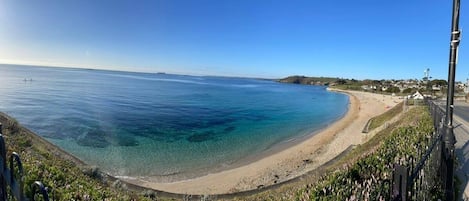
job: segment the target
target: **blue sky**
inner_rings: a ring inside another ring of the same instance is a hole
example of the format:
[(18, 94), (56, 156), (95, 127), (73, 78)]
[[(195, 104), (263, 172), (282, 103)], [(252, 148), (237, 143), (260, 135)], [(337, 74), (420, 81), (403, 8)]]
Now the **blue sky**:
[[(452, 0), (381, 0), (332, 0), (328, 1), (300, 0), (282, 1), (278, 0), (154, 0), (150, 1), (60, 0), (23, 1), (19, 0), (0, 0), (0, 63), (8, 63), (65, 66), (151, 72), (161, 72), (203, 75), (241, 76), (275, 78), (291, 75), (324, 76), (363, 79), (383, 79), (422, 78), (424, 69), (430, 68), (432, 78), (447, 79)], [(469, 76), (466, 45), (463, 32), (456, 80), (466, 80)], [(463, 0), (461, 10), (461, 29), (469, 22), (469, 6)]]

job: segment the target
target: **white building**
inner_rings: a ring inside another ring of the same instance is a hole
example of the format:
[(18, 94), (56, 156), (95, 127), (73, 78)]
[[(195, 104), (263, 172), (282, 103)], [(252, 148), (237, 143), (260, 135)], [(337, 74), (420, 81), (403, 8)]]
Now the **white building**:
[(421, 93), (417, 91), (417, 93), (416, 91), (413, 95), (409, 95), (408, 98), (409, 99), (419, 100), (423, 100), (424, 98), (424, 97)]

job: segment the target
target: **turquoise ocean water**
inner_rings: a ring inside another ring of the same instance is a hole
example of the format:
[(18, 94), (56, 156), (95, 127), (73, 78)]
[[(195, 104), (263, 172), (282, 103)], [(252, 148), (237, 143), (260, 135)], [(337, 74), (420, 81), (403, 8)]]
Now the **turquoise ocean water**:
[(300, 139), (334, 122), (346, 113), (349, 101), (346, 95), (326, 91), (325, 87), (282, 84), (267, 80), (217, 77), (204, 77), (176, 75), (124, 72), (78, 69), (0, 65), (0, 110), (14, 117), (23, 125), (87, 163), (96, 166), (113, 175), (136, 177), (142, 176), (186, 178), (201, 175), (218, 169), (229, 168), (243, 159), (268, 152), (277, 145), (295, 139)]

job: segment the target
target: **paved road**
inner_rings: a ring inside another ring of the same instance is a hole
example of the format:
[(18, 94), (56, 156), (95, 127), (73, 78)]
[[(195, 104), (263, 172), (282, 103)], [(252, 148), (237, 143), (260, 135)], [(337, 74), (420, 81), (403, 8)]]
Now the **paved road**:
[(458, 161), (458, 165), (456, 170), (456, 174), (461, 181), (461, 190), (463, 190), (462, 194), (459, 198), (463, 200), (469, 200), (469, 104), (462, 102), (455, 102), (454, 113), (454, 124), (455, 128), (454, 131), (457, 142), (455, 145), (456, 151), (455, 149), (457, 159)]
[(468, 103), (460, 102), (455, 102), (454, 115), (460, 118), (466, 122), (469, 122), (469, 105)]
[[(469, 103), (461, 102), (454, 102), (454, 108), (453, 112), (455, 117), (466, 122), (469, 122)], [(444, 110), (446, 109), (444, 105), (447, 103), (443, 101), (437, 101), (437, 104), (441, 106), (443, 109)]]
[[(453, 115), (453, 119), (454, 133), (457, 141), (455, 145), (456, 150), (455, 151), (458, 162), (457, 168), (455, 173), (461, 181), (461, 187), (460, 185), (461, 193), (459, 196), (459, 200), (469, 201), (469, 104), (464, 102), (455, 102), (454, 105)], [(438, 101), (437, 104), (445, 110), (444, 105), (447, 103), (443, 101)]]

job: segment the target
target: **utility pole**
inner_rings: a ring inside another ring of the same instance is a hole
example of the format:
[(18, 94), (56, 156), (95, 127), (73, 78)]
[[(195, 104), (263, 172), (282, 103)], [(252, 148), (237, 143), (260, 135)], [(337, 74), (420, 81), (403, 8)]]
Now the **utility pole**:
[(446, 107), (446, 117), (445, 121), (446, 131), (443, 137), (444, 139), (444, 151), (446, 171), (446, 181), (442, 181), (445, 185), (446, 200), (454, 201), (454, 180), (453, 182), (454, 172), (455, 146), (456, 140), (453, 131), (454, 88), (455, 84), (455, 73), (457, 61), (458, 53), (458, 49), (460, 38), (461, 33), (459, 29), (460, 0), (453, 0), (453, 6), (452, 25), (451, 29), (450, 52), (449, 59), (448, 82), (448, 89)]

